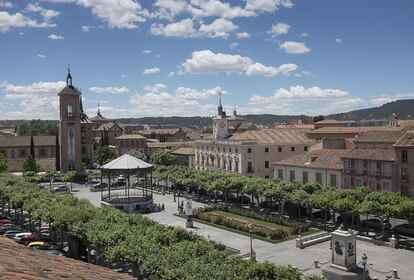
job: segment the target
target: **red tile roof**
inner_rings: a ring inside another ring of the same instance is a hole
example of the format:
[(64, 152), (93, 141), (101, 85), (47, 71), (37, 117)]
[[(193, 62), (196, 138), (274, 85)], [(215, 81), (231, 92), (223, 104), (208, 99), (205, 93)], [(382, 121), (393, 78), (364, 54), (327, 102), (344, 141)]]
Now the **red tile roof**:
[(33, 250), (18, 244), (11, 240), (5, 237), (0, 237), (0, 279), (8, 279), (12, 280), (29, 279), (33, 280), (48, 279), (58, 280), (59, 279), (73, 279), (95, 280), (99, 279), (124, 280), (131, 280), (135, 278), (127, 274), (119, 273), (110, 269), (65, 257), (53, 255), (46, 252)]
[(359, 159), (366, 160), (388, 161), (395, 161), (396, 156), (395, 154), (395, 150), (393, 149), (353, 149), (344, 154), (341, 158)]
[(313, 142), (307, 138), (304, 132), (304, 130), (295, 128), (273, 128), (271, 129), (264, 129), (248, 131), (242, 133), (238, 133), (234, 134), (228, 139), (233, 140), (255, 140), (261, 143), (266, 144), (289, 143), (308, 143)]
[(273, 164), (277, 165), (292, 166), (307, 168), (329, 169), (338, 170), (342, 170), (343, 166), (341, 158), (347, 151), (342, 149), (321, 149), (301, 154), (278, 161)]
[(397, 147), (409, 147), (413, 148), (414, 146), (414, 131), (408, 131), (392, 146)]

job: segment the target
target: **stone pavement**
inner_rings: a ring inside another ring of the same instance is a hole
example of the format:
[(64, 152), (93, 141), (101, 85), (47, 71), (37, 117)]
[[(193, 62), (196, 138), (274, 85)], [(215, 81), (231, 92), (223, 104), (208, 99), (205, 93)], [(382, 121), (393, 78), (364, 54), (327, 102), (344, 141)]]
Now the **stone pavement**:
[[(329, 241), (303, 249), (296, 248), (294, 239), (275, 244), (259, 240), (253, 240), (253, 247), (256, 252), (257, 260), (262, 262), (267, 261), (274, 263), (287, 265), (290, 264), (300, 269), (304, 269), (310, 267), (315, 259), (323, 263), (331, 259), (331, 251), (329, 248)], [(411, 269), (414, 263), (414, 252), (402, 249), (394, 249), (375, 245), (365, 242), (357, 241), (357, 259), (359, 263), (361, 256), (364, 252), (368, 257), (368, 263), (375, 269), (382, 272), (390, 271), (397, 268), (400, 279), (414, 279), (414, 274)], [(249, 237), (201, 223), (194, 222), (194, 229), (189, 229), (200, 235), (222, 243), (227, 246), (238, 250), (243, 254), (248, 253), (250, 244)], [(166, 209), (162, 212), (148, 214), (147, 216), (157, 222), (168, 225), (185, 227), (185, 219), (173, 215), (177, 210), (177, 202), (173, 202), (173, 195), (162, 195), (154, 193), (154, 202), (165, 205)], [(85, 186), (75, 185), (73, 194), (79, 197), (88, 199), (96, 206), (100, 206), (100, 192), (92, 193)], [(380, 279), (386, 279), (383, 274), (370, 270), (370, 276), (376, 276)], [(307, 274), (321, 274), (321, 269), (314, 269), (303, 273)], [(201, 203), (193, 202), (193, 209), (205, 205)]]

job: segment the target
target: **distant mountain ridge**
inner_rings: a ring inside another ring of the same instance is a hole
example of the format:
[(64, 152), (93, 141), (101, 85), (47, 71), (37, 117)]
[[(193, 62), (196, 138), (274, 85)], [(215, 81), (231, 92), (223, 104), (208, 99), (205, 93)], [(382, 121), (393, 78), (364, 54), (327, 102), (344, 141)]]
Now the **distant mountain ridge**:
[[(388, 103), (381, 106), (364, 109), (355, 110), (343, 113), (333, 114), (325, 116), (325, 119), (348, 120), (354, 120), (356, 121), (374, 119), (381, 119), (388, 118), (392, 113), (396, 113), (399, 119), (406, 119), (410, 115), (414, 118), (414, 99), (406, 99), (404, 100), (399, 100)], [(154, 124), (164, 125), (168, 124), (187, 127), (195, 129), (211, 126), (212, 124), (212, 117), (202, 117), (198, 116), (190, 117), (184, 117), (175, 116), (171, 117), (154, 117), (132, 118), (125, 118), (115, 119), (115, 121), (126, 124), (131, 124), (135, 123), (156, 125)], [(285, 115), (263, 114), (249, 114), (243, 116), (250, 122), (261, 125), (271, 125), (277, 123), (289, 123), (293, 120), (301, 120), (306, 123), (312, 120), (312, 116), (300, 115)], [(1, 124), (18, 125), (30, 121), (28, 120), (6, 120), (0, 122)], [(45, 120), (46, 123), (57, 123), (57, 120)]]

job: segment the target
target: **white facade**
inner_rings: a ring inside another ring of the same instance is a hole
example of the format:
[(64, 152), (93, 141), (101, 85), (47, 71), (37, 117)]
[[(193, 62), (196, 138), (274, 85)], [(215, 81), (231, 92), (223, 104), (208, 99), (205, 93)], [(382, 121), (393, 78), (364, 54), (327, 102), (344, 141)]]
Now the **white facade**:
[(317, 168), (311, 168), (292, 166), (274, 164), (274, 178), (278, 179), (277, 178), (288, 181), (295, 181), (303, 183), (318, 183), (323, 186), (342, 187), (342, 170), (329, 169)]
[(197, 140), (195, 143), (195, 167), (200, 170), (211, 170), (231, 172), (252, 176), (258, 176), (264, 178), (273, 178), (274, 173), (272, 166), (273, 162), (305, 152), (309, 149), (311, 143), (274, 143), (266, 144), (255, 141), (215, 140)]

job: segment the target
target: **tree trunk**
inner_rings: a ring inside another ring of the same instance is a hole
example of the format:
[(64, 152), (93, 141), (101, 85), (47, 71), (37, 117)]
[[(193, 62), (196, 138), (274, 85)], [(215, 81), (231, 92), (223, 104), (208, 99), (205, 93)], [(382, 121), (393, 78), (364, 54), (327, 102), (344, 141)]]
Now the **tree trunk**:
[(324, 229), (326, 229), (327, 215), (327, 211), (325, 208), (324, 213)]

